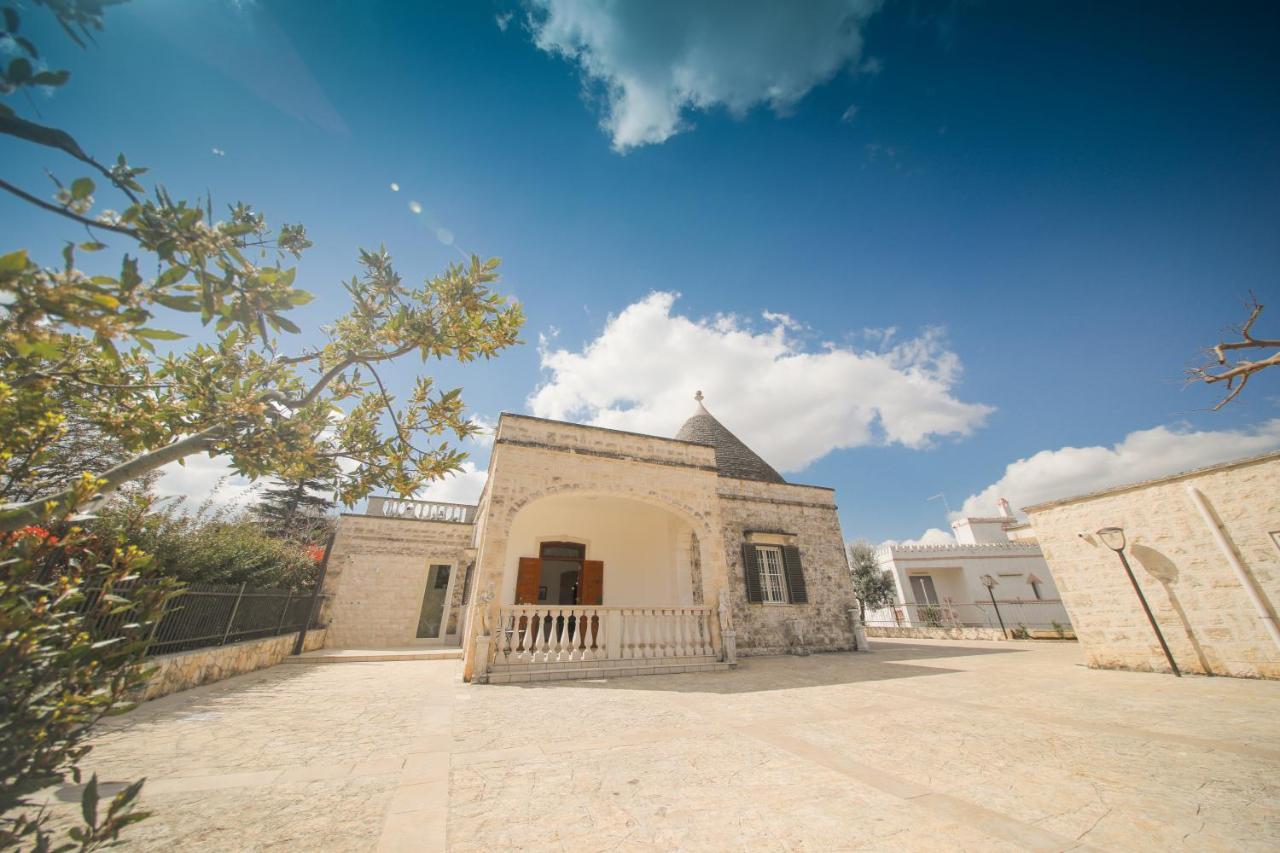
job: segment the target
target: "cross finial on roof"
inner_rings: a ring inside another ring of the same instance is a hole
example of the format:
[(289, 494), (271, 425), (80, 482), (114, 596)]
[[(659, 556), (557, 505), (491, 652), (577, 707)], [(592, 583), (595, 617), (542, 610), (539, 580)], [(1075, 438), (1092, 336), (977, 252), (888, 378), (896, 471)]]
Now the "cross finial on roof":
[(701, 390), (696, 391), (694, 399), (698, 402), (701, 403), (704, 398), (704, 396)]

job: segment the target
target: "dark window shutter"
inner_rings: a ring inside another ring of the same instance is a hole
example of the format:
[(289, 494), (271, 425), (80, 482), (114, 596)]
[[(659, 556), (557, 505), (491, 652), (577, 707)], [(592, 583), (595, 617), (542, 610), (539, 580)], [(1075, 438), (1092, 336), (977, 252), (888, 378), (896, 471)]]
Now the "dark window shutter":
[(751, 602), (763, 602), (763, 597), (760, 579), (760, 574), (755, 547), (749, 543), (744, 543), (742, 547), (743, 564), (746, 592), (746, 601)]
[(807, 591), (802, 568), (799, 549), (794, 546), (784, 546), (782, 550), (783, 560), (790, 602), (794, 604), (803, 604), (808, 602)]

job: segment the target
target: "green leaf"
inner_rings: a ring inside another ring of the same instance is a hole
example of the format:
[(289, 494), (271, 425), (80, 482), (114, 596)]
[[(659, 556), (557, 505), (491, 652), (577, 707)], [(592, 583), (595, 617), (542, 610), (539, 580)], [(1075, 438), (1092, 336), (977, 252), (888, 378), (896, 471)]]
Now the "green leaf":
[(106, 244), (96, 241), (92, 241), (79, 244), (79, 248), (84, 251), (98, 251), (107, 248)]
[(171, 286), (188, 274), (189, 270), (186, 266), (180, 264), (172, 266), (159, 276), (156, 281), (156, 286), (162, 288)]
[(62, 86), (67, 82), (70, 76), (70, 72), (66, 70), (60, 70), (56, 71), (44, 71), (37, 73), (32, 77), (31, 82), (34, 85), (55, 86)]
[(120, 307), (120, 301), (115, 297), (108, 294), (95, 293), (88, 296), (92, 301), (109, 309), (115, 309)]
[(15, 85), (28, 82), (32, 76), (32, 67), (29, 61), (21, 56), (12, 60), (9, 65), (6, 74), (9, 82)]
[(97, 776), (95, 772), (84, 790), (81, 803), (84, 820), (90, 827), (97, 827), (97, 811), (99, 799)]
[(291, 291), (288, 297), (288, 301), (295, 306), (305, 305), (314, 300), (314, 295), (306, 291), (296, 289)]
[(269, 317), (273, 325), (288, 332), (298, 335), (301, 331), (299, 327), (291, 321), (278, 315), (273, 314)]
[(81, 200), (89, 197), (93, 192), (95, 188), (94, 182), (90, 178), (82, 177), (73, 181), (70, 188), (70, 192), (73, 200)]
[(176, 310), (187, 312), (195, 312), (200, 310), (200, 302), (196, 297), (190, 296), (174, 296), (167, 294), (160, 293), (154, 295), (155, 301), (164, 306)]
[(25, 249), (21, 249), (14, 252), (0, 256), (0, 273), (19, 272), (24, 269), (27, 263), (27, 253)]
[(144, 328), (132, 329), (132, 335), (136, 338), (147, 338), (155, 340), (177, 340), (185, 338), (185, 334), (175, 332), (167, 330)]

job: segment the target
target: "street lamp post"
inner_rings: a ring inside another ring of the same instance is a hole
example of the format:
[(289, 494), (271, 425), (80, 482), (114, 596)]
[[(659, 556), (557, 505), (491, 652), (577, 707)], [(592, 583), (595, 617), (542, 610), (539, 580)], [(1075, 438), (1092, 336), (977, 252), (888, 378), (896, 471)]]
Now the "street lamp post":
[(981, 583), (987, 588), (1004, 637), (1008, 640), (1008, 633), (1006, 629), (995, 598), (993, 589), (998, 582), (991, 574), (986, 574), (980, 577)]
[(1119, 527), (1106, 527), (1095, 532), (1103, 543), (1117, 554), (1155, 634), (1174, 675), (1181, 678), (1181, 672), (1176, 664), (1167, 644), (1124, 553), (1126, 542), (1124, 530)]

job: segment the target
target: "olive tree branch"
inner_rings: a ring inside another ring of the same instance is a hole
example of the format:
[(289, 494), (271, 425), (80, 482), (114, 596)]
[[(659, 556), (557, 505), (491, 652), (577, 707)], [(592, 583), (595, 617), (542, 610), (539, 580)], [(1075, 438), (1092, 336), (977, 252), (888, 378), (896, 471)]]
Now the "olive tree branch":
[(79, 215), (68, 209), (48, 202), (23, 190), (0, 178), (0, 188), (36, 206), (59, 215), (63, 216), (90, 228), (99, 228), (121, 234), (138, 240), (140, 236), (134, 229), (123, 226), (101, 222)]

